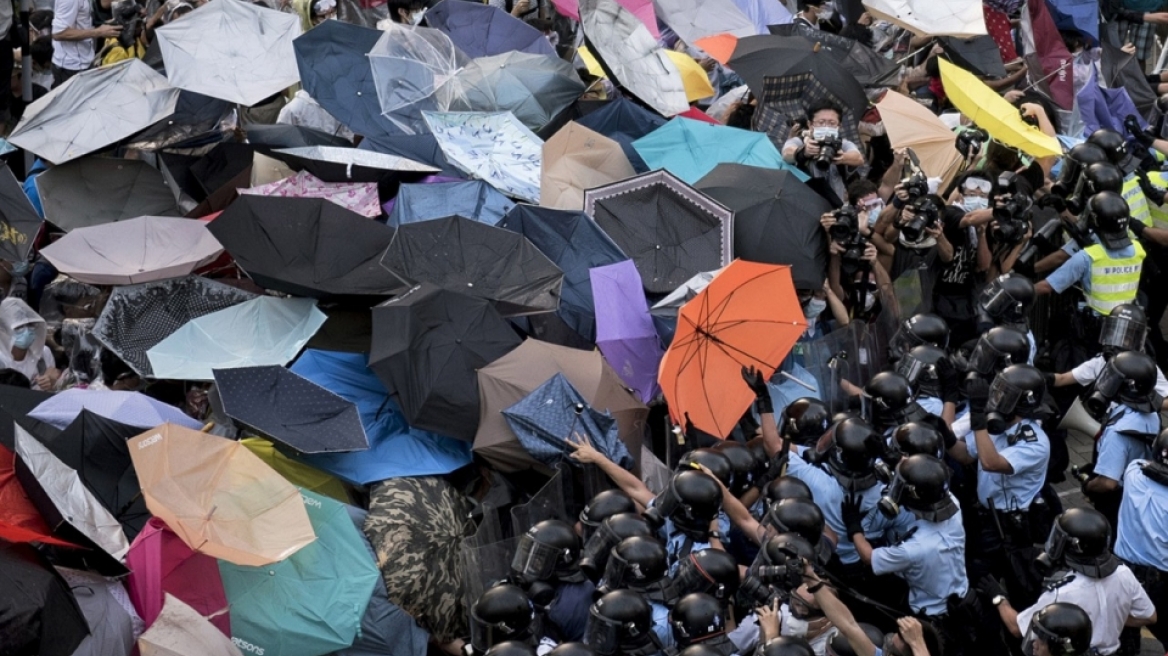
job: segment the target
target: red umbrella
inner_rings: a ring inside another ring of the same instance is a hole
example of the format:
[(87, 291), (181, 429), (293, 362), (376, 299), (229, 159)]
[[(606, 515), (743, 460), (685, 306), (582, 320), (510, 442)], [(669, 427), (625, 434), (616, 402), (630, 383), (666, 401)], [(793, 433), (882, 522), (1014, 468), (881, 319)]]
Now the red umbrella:
[(72, 547), (77, 545), (52, 537), (51, 532), (45, 521), (29, 499), (16, 477), (14, 468), (15, 456), (13, 452), (0, 445), (0, 540), (18, 543), (37, 542), (59, 546)]

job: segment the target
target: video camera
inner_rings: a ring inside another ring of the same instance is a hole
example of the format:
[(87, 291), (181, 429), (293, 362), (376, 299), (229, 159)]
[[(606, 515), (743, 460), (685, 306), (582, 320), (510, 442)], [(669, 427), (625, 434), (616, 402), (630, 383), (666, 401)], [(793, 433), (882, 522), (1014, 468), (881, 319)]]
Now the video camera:
[(124, 0), (115, 4), (112, 8), (113, 19), (114, 23), (122, 28), (118, 36), (119, 44), (124, 48), (131, 48), (135, 43), (143, 25), (143, 8), (134, 0)]
[(988, 134), (983, 130), (975, 128), (965, 130), (957, 135), (955, 143), (956, 148), (963, 158), (968, 159), (972, 153), (980, 152), (984, 144), (988, 139)]

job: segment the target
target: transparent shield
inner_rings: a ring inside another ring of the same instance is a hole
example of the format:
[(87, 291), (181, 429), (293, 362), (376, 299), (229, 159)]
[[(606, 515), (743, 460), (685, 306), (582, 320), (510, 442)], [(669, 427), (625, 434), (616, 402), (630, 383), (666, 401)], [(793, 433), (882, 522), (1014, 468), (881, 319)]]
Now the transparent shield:
[(518, 540), (514, 538), (505, 538), (502, 511), (494, 506), (485, 506), (482, 518), (474, 534), (463, 540), (460, 556), (460, 563), (463, 585), (463, 600), (468, 611), (483, 592), (493, 583), (507, 577), (510, 573), (510, 566), (516, 550)]
[(572, 522), (566, 513), (565, 494), (565, 478), (570, 478), (570, 474), (565, 472), (566, 466), (562, 464), (557, 466), (555, 472), (536, 494), (531, 497), (527, 502), (515, 505), (511, 510), (512, 534), (521, 535), (534, 525), (548, 519), (557, 519)]
[(658, 495), (667, 487), (672, 476), (672, 471), (646, 447), (642, 447), (641, 479), (654, 495)]

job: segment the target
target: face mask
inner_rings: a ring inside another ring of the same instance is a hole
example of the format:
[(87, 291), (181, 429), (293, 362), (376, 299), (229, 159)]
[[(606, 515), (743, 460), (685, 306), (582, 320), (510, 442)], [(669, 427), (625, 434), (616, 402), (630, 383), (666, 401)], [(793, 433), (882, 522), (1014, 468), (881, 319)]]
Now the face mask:
[(817, 18), (819, 22), (828, 22), (833, 18), (834, 14), (834, 9), (830, 7), (823, 7), (820, 11)]
[(839, 134), (839, 129), (835, 127), (817, 127), (812, 129), (812, 138), (816, 141), (820, 141), (820, 142), (837, 138)]
[(804, 307), (804, 313), (808, 322), (812, 322), (826, 309), (827, 303), (825, 299), (812, 298)]
[(414, 12), (409, 15), (408, 21), (410, 25), (414, 26), (418, 26), (423, 19), (425, 14), (425, 9), (421, 9)]
[(884, 208), (884, 202), (881, 200), (877, 200), (872, 202), (865, 206), (867, 213), (869, 227), (870, 226), (874, 225), (878, 219)]
[(963, 198), (962, 207), (968, 212), (970, 212), (987, 208), (989, 203), (988, 198), (976, 196), (967, 196)]
[(13, 338), (13, 345), (18, 348), (27, 349), (32, 345), (36, 338), (36, 332), (35, 328), (28, 327), (26, 328), (21, 328), (16, 331)]

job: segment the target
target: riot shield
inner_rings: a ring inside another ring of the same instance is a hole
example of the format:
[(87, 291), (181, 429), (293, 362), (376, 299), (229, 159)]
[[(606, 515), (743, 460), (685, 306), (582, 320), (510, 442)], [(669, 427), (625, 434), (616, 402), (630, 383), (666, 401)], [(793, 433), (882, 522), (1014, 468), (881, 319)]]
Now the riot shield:
[(848, 408), (850, 400), (841, 387), (841, 381), (845, 380), (861, 387), (877, 371), (883, 360), (876, 357), (873, 334), (868, 324), (860, 321), (855, 321), (846, 326), (804, 344), (804, 366), (817, 381), (821, 400), (828, 404), (834, 413)]
[(493, 583), (507, 577), (510, 572), (510, 565), (516, 549), (517, 538), (504, 539), (503, 512), (499, 508), (487, 505), (483, 507), (482, 518), (475, 532), (463, 540), (460, 556), (460, 563), (464, 585), (463, 594), (464, 602), (468, 611), (483, 592)]
[(520, 536), (536, 523), (549, 519), (558, 519), (567, 521), (565, 497), (565, 486), (571, 484), (571, 475), (568, 464), (562, 462), (557, 465), (554, 473), (544, 485), (527, 502), (515, 505), (510, 511), (513, 536)]
[(648, 447), (642, 447), (641, 460), (641, 479), (654, 495), (660, 494), (666, 488), (672, 475), (672, 471), (661, 460), (656, 457)]

